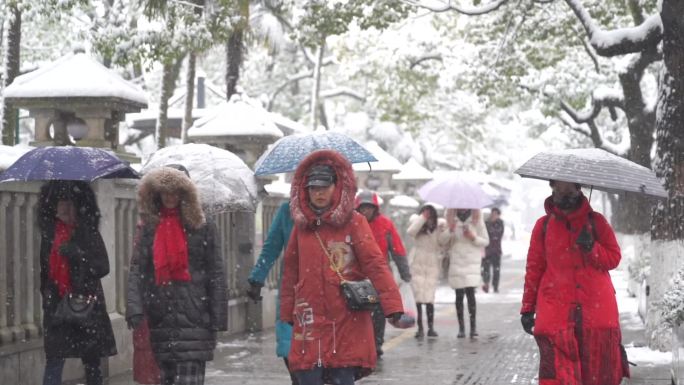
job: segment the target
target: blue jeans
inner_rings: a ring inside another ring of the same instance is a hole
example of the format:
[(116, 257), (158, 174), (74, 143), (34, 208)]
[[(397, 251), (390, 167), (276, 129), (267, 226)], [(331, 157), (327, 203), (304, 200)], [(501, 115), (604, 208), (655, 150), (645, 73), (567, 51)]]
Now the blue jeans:
[[(48, 358), (46, 362), (43, 381), (43, 385), (60, 385), (62, 381), (62, 374), (65, 362), (65, 358)], [(81, 359), (85, 367), (86, 385), (103, 385), (103, 377), (100, 368), (100, 357), (83, 357)]]
[(324, 377), (334, 385), (353, 385), (355, 379), (356, 367), (332, 368), (315, 367), (311, 370), (301, 371), (296, 371), (293, 373), (300, 385), (324, 385)]

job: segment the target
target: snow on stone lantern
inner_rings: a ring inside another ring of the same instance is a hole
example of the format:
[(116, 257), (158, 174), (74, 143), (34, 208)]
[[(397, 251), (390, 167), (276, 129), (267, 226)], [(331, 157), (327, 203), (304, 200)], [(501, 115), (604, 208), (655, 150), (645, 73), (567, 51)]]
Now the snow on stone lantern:
[(377, 142), (370, 141), (363, 144), (363, 147), (369, 151), (378, 161), (376, 162), (370, 162), (370, 168), (368, 163), (357, 163), (353, 164), (353, 168), (357, 177), (357, 184), (360, 189), (378, 191), (384, 198), (385, 193), (390, 192), (392, 187), (391, 181), (392, 175), (401, 172), (402, 165), (399, 161), (379, 146)]
[(119, 122), (123, 120), (125, 113), (139, 111), (147, 106), (147, 95), (136, 85), (124, 79), (83, 52), (74, 52), (34, 71), (18, 77), (4, 90), (3, 95), (6, 102), (16, 108), (27, 109), (35, 122), (35, 133), (34, 140), (30, 145), (39, 146), (71, 145), (110, 148), (123, 158), (132, 161), (137, 159), (119, 147)]
[(410, 158), (402, 167), (401, 172), (393, 175), (392, 178), (393, 185), (395, 189), (409, 196), (415, 196), (418, 188), (429, 181), (433, 179), (433, 175), (431, 171), (422, 166), (415, 158)]
[(230, 151), (237, 155), (252, 168), (257, 159), (266, 149), (269, 144), (284, 136), (283, 132), (279, 129), (273, 119), (272, 114), (250, 99), (237, 94), (230, 100), (210, 109), (204, 116), (196, 121), (188, 130), (187, 137), (190, 142), (210, 144)]

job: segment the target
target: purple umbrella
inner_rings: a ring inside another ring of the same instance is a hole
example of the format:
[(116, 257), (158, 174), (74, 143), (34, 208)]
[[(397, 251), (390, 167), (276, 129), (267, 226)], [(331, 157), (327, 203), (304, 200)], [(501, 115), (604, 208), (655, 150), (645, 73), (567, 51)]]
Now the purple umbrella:
[(21, 157), (0, 175), (0, 182), (9, 181), (42, 181), (55, 180), (92, 181), (101, 178), (139, 178), (138, 174), (126, 163), (107, 150), (99, 148), (64, 146), (56, 147), (39, 147), (28, 152)]
[(462, 175), (457, 172), (452, 172), (440, 176), (425, 184), (418, 190), (418, 194), (423, 200), (436, 203), (448, 208), (475, 209), (479, 209), (487, 206), (493, 204), (493, 200), (487, 195), (481, 186), (477, 182)]

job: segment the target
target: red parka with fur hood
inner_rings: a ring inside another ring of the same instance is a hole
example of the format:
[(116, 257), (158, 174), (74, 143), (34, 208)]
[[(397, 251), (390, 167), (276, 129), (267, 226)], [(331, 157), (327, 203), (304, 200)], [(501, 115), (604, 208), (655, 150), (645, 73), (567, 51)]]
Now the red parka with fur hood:
[[(629, 376), (628, 368), (620, 349), (621, 337), (618, 309), (609, 271), (617, 267), (622, 256), (613, 231), (603, 215), (592, 210), (586, 197), (582, 196), (579, 207), (567, 214), (555, 207), (550, 196), (545, 202), (546, 215), (537, 221), (532, 233), (527, 259), (525, 282), (521, 313), (536, 312), (534, 334), (540, 349), (540, 368), (539, 381), (541, 385), (618, 385), (623, 376)], [(581, 251), (575, 243), (581, 231), (585, 226), (594, 239), (593, 248), (588, 252)]]
[[(360, 280), (369, 277), (378, 292), (385, 316), (403, 311), (400, 295), (385, 259), (375, 241), (366, 219), (354, 210), (356, 184), (351, 165), (340, 153), (328, 150), (320, 150), (311, 154), (299, 164), (292, 183), (290, 208), (295, 224), (285, 255), (281, 292), (281, 320), (294, 323), (291, 348), (288, 358), (291, 371), (310, 370), (316, 366), (331, 368), (348, 367), (359, 367), (372, 370), (376, 363), (376, 356), (370, 311), (350, 311), (340, 290), (340, 278), (331, 268), (330, 262), (316, 236), (316, 231), (340, 267), (346, 280)], [(307, 171), (315, 164), (330, 164), (335, 170), (337, 177), (336, 187), (331, 208), (319, 217), (310, 209), (308, 191), (305, 187)]]

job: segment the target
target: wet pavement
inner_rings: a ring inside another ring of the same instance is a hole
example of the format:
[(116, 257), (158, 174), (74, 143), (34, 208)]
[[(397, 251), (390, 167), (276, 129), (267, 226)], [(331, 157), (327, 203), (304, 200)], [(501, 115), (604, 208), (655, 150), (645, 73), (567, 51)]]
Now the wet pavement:
[[(457, 326), (452, 290), (447, 287), (440, 287), (437, 297), (435, 327), (440, 337), (418, 339), (414, 338), (415, 329), (399, 330), (388, 325), (386, 334), (385, 353), (374, 374), (358, 382), (363, 385), (386, 384), (406, 385), (425, 384), (474, 385), (537, 384), (538, 351), (533, 338), (523, 332), (519, 322), (519, 310), (524, 272), (524, 260), (503, 259), (501, 292), (485, 294), (479, 288), (477, 294), (477, 314), (479, 338), (456, 338)], [(290, 383), (283, 361), (275, 356), (275, 336), (272, 329), (264, 332), (226, 337), (218, 345), (214, 362), (208, 363), (206, 385), (226, 384), (265, 385)], [(669, 384), (669, 364), (661, 363), (637, 362), (638, 366), (632, 368), (632, 379), (625, 380), (624, 384), (654, 385)], [(642, 326), (637, 316), (631, 312), (620, 313), (623, 326), (623, 341), (626, 346), (643, 346), (645, 340)], [(129, 373), (110, 378), (109, 385), (133, 384), (132, 375)], [(618, 285), (618, 295), (626, 295)]]

